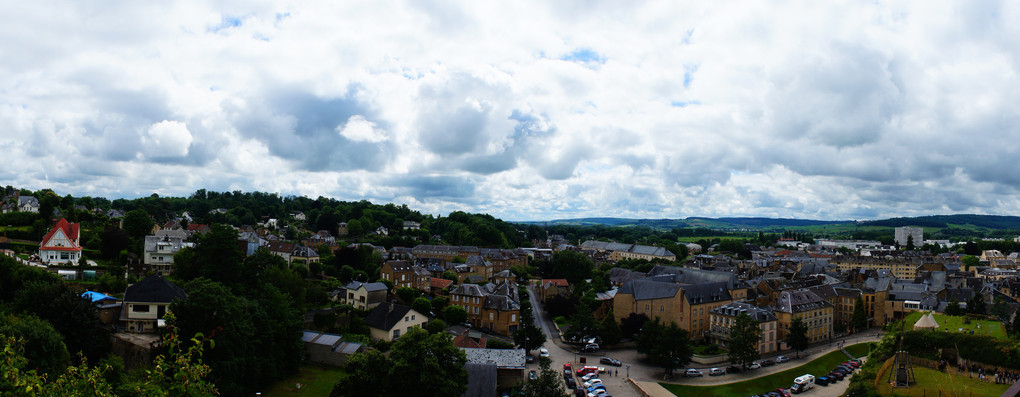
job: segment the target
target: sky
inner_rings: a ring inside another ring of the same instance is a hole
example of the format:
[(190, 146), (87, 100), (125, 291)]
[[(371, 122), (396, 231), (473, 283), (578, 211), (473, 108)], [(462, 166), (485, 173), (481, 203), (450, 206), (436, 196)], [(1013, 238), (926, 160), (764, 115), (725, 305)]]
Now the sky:
[(838, 220), (962, 213), (1020, 215), (1020, 78), (1020, 2), (999, 1), (771, 1), (767, 2), (509, 1), (195, 1), (147, 2), (74, 0), (49, 2), (6, 2), (0, 15), (0, 185), (53, 190), (62, 195), (108, 197), (187, 196), (199, 189), (252, 191), (404, 204), (423, 213), (442, 214), (460, 210), (520, 221), (589, 217), (667, 218), (749, 216)]

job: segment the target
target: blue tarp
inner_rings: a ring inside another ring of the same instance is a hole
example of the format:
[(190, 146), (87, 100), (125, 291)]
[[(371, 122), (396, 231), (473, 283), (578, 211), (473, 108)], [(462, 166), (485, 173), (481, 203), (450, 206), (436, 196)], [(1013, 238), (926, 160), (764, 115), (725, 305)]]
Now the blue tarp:
[(103, 294), (96, 292), (91, 291), (87, 291), (81, 295), (84, 298), (88, 299), (92, 302), (96, 302), (106, 300), (116, 300), (116, 298)]

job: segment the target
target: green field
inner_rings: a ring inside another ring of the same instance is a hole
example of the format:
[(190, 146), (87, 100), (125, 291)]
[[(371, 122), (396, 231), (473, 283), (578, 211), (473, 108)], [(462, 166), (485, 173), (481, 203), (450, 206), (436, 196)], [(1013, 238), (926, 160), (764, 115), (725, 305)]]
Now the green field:
[[(762, 377), (729, 384), (709, 386), (692, 386), (663, 383), (659, 384), (677, 396), (703, 396), (707, 397), (726, 396), (743, 396), (757, 394), (770, 391), (780, 387), (786, 388), (791, 386), (794, 378), (806, 374), (814, 374), (818, 376), (829, 373), (834, 367), (847, 360), (847, 356), (840, 351), (834, 351), (797, 367)], [(856, 351), (861, 349), (857, 346), (862, 346), (867, 350), (867, 344), (863, 343), (846, 347), (848, 351)]]
[(868, 355), (871, 349), (869, 347), (870, 343), (860, 343), (848, 346), (845, 348), (850, 354), (856, 358), (860, 358)]
[(918, 366), (912, 366), (917, 383), (914, 387), (893, 389), (888, 383), (884, 382), (888, 373), (882, 373), (877, 376), (879, 380), (877, 390), (880, 395), (885, 396), (999, 396), (1008, 389), (1010, 385), (979, 381), (978, 379), (970, 378), (966, 375), (954, 375), (950, 373), (943, 373), (934, 369)]
[[(976, 334), (988, 334), (1000, 339), (1005, 339), (1006, 335), (1005, 331), (999, 321), (991, 320), (971, 320), (970, 324), (963, 324), (965, 316), (949, 316), (935, 313), (934, 317), (939, 326), (938, 330), (942, 332), (948, 328), (950, 332), (958, 332), (961, 328), (966, 331), (974, 330)], [(922, 312), (915, 312), (908, 316), (905, 321), (905, 327), (911, 327), (921, 318)], [(980, 328), (977, 327), (980, 323)]]
[(264, 391), (262, 395), (271, 397), (276, 396), (328, 396), (336, 381), (342, 377), (345, 373), (344, 369), (327, 366), (306, 365), (299, 368), (298, 373), (275, 383), (271, 387)]

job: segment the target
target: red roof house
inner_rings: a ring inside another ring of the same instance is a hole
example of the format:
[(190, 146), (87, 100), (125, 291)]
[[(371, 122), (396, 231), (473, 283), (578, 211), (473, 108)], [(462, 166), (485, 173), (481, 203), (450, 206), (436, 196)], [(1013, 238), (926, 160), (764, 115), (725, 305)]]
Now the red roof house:
[(56, 265), (65, 264), (69, 262), (76, 265), (81, 257), (82, 248), (79, 244), (79, 224), (67, 222), (65, 218), (61, 218), (45, 236), (40, 245), (39, 256), (43, 262), (49, 265)]

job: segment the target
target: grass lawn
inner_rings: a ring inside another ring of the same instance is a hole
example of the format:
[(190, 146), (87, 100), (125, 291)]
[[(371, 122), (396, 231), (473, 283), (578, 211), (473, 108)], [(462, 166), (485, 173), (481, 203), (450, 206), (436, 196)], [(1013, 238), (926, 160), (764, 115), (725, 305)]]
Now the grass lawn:
[[(701, 355), (701, 356), (710, 355), (727, 354), (728, 350), (720, 348), (716, 345), (697, 345), (693, 346), (693, 350), (694, 354)], [(710, 353), (705, 352), (711, 348), (714, 348), (714, 351)]]
[[(797, 367), (762, 377), (729, 384), (709, 386), (694, 386), (660, 383), (666, 389), (678, 396), (713, 396), (746, 396), (770, 391), (781, 387), (786, 388), (791, 386), (794, 378), (806, 374), (813, 374), (817, 376), (828, 373), (839, 364), (847, 360), (847, 356), (840, 351), (834, 351)], [(850, 352), (862, 345), (867, 349), (866, 344), (862, 343), (846, 347)]]
[(878, 379), (883, 380), (879, 385), (876, 391), (883, 396), (937, 396), (941, 395), (950, 396), (999, 396), (1008, 389), (1010, 385), (996, 384), (992, 382), (982, 382), (976, 379), (969, 378), (965, 375), (961, 376), (940, 372), (934, 369), (918, 366), (912, 366), (918, 384), (909, 388), (895, 389), (883, 381), (888, 376), (888, 372), (879, 375)]
[[(328, 396), (335, 383), (345, 373), (344, 369), (327, 366), (306, 365), (299, 368), (298, 373), (275, 383), (269, 388), (263, 392), (263, 396)], [(301, 383), (300, 389), (295, 385)]]
[(852, 355), (856, 358), (860, 358), (865, 356), (869, 354), (870, 350), (868, 345), (871, 343), (859, 343), (854, 345), (848, 346), (845, 349)]
[[(974, 330), (976, 334), (989, 334), (1000, 339), (1005, 339), (1006, 335), (1001, 323), (993, 320), (971, 320), (971, 324), (962, 324), (966, 316), (949, 316), (935, 313), (934, 317), (939, 326), (938, 331), (943, 332), (948, 326), (949, 332), (957, 332), (961, 328), (965, 330)], [(905, 327), (911, 327), (919, 320), (923, 312), (914, 312), (906, 318)], [(977, 327), (980, 323), (980, 328)]]

